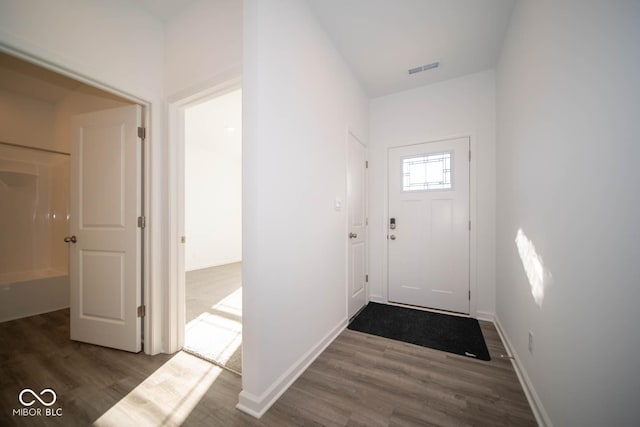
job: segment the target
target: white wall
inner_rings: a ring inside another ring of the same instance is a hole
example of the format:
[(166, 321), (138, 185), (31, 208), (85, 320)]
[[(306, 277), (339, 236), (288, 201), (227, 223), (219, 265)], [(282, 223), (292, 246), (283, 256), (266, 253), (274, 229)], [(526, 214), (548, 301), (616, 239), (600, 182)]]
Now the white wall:
[[(165, 146), (161, 133), (163, 82), (164, 45), (162, 23), (132, 3), (125, 0), (102, 1), (98, 0), (73, 0), (63, 3), (46, 0), (0, 0), (0, 47), (8, 47), (15, 51), (20, 51), (66, 70), (72, 70), (108, 87), (112, 87), (147, 101), (151, 104), (149, 132), (151, 189), (147, 228), (152, 243), (147, 252), (150, 260), (150, 287), (156, 290), (148, 294), (152, 300), (147, 317), (153, 322), (160, 325), (167, 316), (163, 311), (162, 289), (166, 275), (166, 263), (164, 259), (163, 234), (166, 206), (163, 175)], [(164, 344), (159, 327), (145, 332), (145, 350), (154, 353), (162, 351)]]
[(257, 415), (267, 409), (273, 400), (322, 348), (346, 324), (346, 211), (336, 211), (333, 204), (336, 196), (346, 201), (346, 154), (347, 126), (351, 126), (367, 142), (367, 99), (358, 83), (304, 2), (296, 0), (247, 0), (244, 4), (243, 149), (243, 388), (239, 408)]
[(242, 131), (241, 127), (242, 111), (242, 90), (237, 90), (187, 109), (185, 113), (185, 225), (187, 240), (185, 247), (185, 270), (188, 271), (242, 261)]
[(50, 149), (54, 149), (53, 131), (55, 119), (55, 107), (52, 103), (8, 91), (0, 90), (0, 141), (33, 147)]
[(493, 70), (489, 70), (448, 81), (374, 99), (370, 102), (370, 166), (369, 170), (370, 230), (370, 295), (372, 300), (386, 302), (387, 298), (387, 167), (387, 148), (430, 141), (455, 136), (471, 136), (473, 157), (472, 172), (476, 180), (476, 193), (477, 211), (471, 212), (477, 237), (475, 244), (477, 256), (477, 268), (471, 270), (473, 303), (471, 314), (491, 318), (495, 307), (495, 78)]
[(169, 97), (189, 96), (196, 92), (210, 87), (240, 75), (242, 70), (242, 0), (198, 0), (177, 15), (171, 18), (165, 25), (165, 59), (164, 66), (165, 94)]
[[(555, 1), (517, 2), (502, 52), (497, 75), (497, 316), (550, 421), (557, 426), (637, 425), (640, 414), (640, 340), (639, 281), (640, 273), (640, 171), (638, 167), (640, 124), (640, 2), (625, 1)], [(519, 228), (532, 242), (545, 270), (544, 299), (536, 304), (514, 241)], [(528, 330), (534, 332), (534, 354), (528, 353)]]

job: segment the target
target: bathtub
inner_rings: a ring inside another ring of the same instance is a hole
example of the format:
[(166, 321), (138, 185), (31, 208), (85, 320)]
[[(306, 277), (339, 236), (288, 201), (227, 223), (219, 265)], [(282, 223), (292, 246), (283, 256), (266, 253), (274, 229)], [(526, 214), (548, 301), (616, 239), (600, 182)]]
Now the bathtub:
[(66, 272), (48, 269), (25, 272), (0, 273), (0, 322), (26, 317), (69, 307), (69, 278)]

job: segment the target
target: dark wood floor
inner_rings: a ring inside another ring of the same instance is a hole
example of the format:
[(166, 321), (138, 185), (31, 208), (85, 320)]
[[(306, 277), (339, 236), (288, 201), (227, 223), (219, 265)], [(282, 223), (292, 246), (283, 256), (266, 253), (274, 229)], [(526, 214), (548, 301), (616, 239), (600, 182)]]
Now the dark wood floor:
[[(0, 324), (0, 425), (87, 425), (120, 426), (137, 425), (278, 426), (316, 425), (331, 426), (410, 426), (420, 425), (523, 426), (536, 424), (510, 362), (498, 358), (504, 350), (492, 323), (480, 322), (493, 360), (485, 362), (345, 330), (259, 421), (234, 409), (242, 384), (239, 376), (183, 352), (172, 355), (149, 356), (128, 353), (70, 341), (68, 329), (69, 313), (65, 310)], [(17, 395), (25, 386), (37, 391), (52, 387), (59, 398), (53, 408), (62, 408), (62, 417), (46, 418), (12, 416), (12, 410), (21, 407)]]

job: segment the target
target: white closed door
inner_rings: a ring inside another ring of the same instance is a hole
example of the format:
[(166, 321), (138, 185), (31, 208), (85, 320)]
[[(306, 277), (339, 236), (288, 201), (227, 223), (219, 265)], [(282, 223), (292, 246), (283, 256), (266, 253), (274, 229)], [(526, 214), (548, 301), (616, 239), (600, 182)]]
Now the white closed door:
[(348, 150), (347, 193), (348, 225), (347, 237), (348, 241), (348, 315), (350, 319), (367, 303), (367, 205), (366, 201), (367, 181), (366, 165), (367, 159), (365, 146), (354, 136), (349, 133)]
[(470, 225), (469, 218), (470, 158), (468, 137), (394, 148), (389, 150), (388, 165), (389, 216), (388, 221), (388, 299), (393, 302), (469, 314), (469, 253)]
[(142, 159), (141, 140), (138, 136), (138, 128), (141, 124), (141, 106), (133, 105), (75, 116), (72, 120), (73, 137), (70, 172), (71, 201), (70, 212), (70, 235), (64, 240), (69, 241), (70, 259), (70, 285), (71, 339), (133, 352), (141, 351), (141, 319), (137, 316), (141, 298), (141, 229), (137, 226), (141, 210), (141, 171)]

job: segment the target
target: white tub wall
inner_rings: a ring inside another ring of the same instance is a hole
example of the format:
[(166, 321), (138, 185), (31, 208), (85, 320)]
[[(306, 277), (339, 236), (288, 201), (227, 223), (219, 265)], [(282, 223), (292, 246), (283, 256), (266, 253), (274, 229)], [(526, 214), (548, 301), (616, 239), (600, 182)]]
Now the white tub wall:
[[(52, 188), (51, 160), (53, 155), (21, 148), (12, 149), (2, 145), (3, 150), (11, 153), (11, 158), (23, 164), (33, 163), (32, 169), (40, 176), (12, 176), (12, 186), (0, 182), (1, 199), (0, 204), (1, 210), (4, 214), (0, 219), (0, 273), (38, 271), (53, 268), (51, 258), (55, 249), (50, 244), (55, 236), (50, 225), (50, 199)], [(55, 149), (54, 132), (56, 117), (56, 108), (54, 103), (28, 96), (8, 90), (0, 89), (0, 141), (36, 148)], [(0, 68), (0, 75), (6, 82), (15, 78), (16, 73), (11, 69)], [(61, 259), (54, 268), (67, 272), (67, 263)], [(68, 183), (65, 189), (68, 193)]]
[(30, 316), (62, 309), (69, 307), (69, 280), (67, 275), (60, 275), (51, 277), (29, 280), (0, 285), (0, 322), (7, 321)]
[(32, 271), (49, 269), (51, 251), (50, 244), (49, 204), (51, 189), (51, 154), (34, 152), (30, 150), (0, 145), (0, 237), (0, 277), (7, 273)]
[(51, 169), (52, 191), (50, 203), (50, 243), (50, 267), (54, 270), (64, 272), (68, 272), (69, 260), (69, 253), (67, 245), (63, 240), (69, 231), (69, 181), (70, 159), (65, 156), (53, 165)]
[[(68, 161), (64, 156), (4, 146), (0, 146), (0, 169), (4, 170), (0, 175), (0, 292), (0, 322), (61, 309), (69, 306), (69, 283), (65, 265), (55, 267), (63, 271), (52, 271), (52, 240), (55, 230), (51, 215), (51, 210), (54, 191), (54, 177), (65, 178), (58, 168), (64, 169)], [(61, 223), (66, 230), (66, 218)], [(66, 191), (62, 187), (61, 195)]]
[(23, 145), (31, 147), (45, 148), (49, 149), (53, 147), (53, 132), (55, 120), (55, 108), (54, 104), (12, 92), (0, 89), (0, 141)]
[[(69, 282), (67, 274), (67, 264), (53, 265), (54, 249), (61, 258), (66, 252), (66, 246), (61, 249), (52, 244), (56, 235), (67, 231), (66, 215), (62, 215), (57, 224), (52, 215), (56, 204), (69, 204), (64, 200), (68, 190), (68, 158), (65, 156), (12, 147), (0, 146), (0, 168), (5, 171), (0, 173), (0, 322), (61, 309), (69, 306)], [(66, 185), (55, 186), (55, 179), (65, 181)]]

